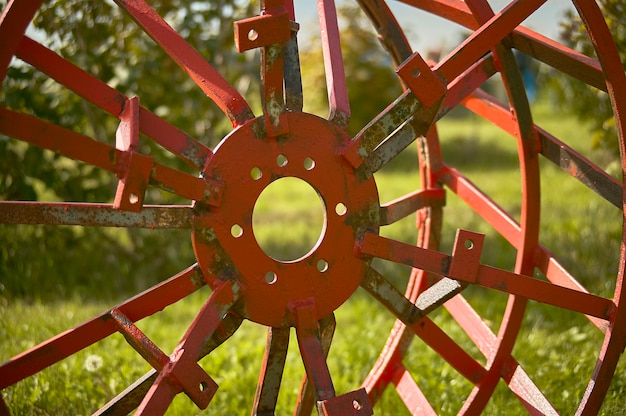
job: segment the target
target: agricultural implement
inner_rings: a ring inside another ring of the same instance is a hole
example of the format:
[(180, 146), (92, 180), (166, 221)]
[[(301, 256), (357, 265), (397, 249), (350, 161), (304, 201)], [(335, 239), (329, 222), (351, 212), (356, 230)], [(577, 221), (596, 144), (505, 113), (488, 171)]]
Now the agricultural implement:
[[(611, 98), (622, 156), (624, 152), (622, 115), (626, 113), (626, 80), (615, 44), (595, 1), (573, 1), (595, 48), (595, 59), (581, 54), (522, 25), (545, 1), (515, 0), (496, 13), (485, 0), (404, 0), (409, 5), (469, 29), (469, 36), (436, 62), (413, 50), (391, 9), (382, 1), (358, 0), (359, 6), (373, 24), (405, 91), (352, 137), (346, 132), (353, 104), (348, 100), (336, 7), (332, 1), (317, 1), (330, 110), (326, 119), (303, 112), (296, 16), (292, 1), (263, 0), (260, 15), (237, 21), (233, 30), (238, 51), (258, 50), (260, 54), (262, 110), (255, 114), (247, 100), (192, 48), (145, 0), (115, 2), (180, 66), (232, 124), (232, 131), (214, 149), (188, 136), (148, 109), (151, 104), (124, 95), (39, 42), (26, 31), (42, 2), (29, 0), (9, 0), (0, 17), (0, 78), (4, 78), (13, 58), (30, 65), (119, 121), (115, 143), (105, 143), (0, 104), (0, 133), (107, 171), (119, 179), (114, 201), (100, 203), (0, 201), (1, 224), (32, 224), (189, 229), (196, 260), (194, 265), (109, 310), (0, 364), (0, 389), (5, 389), (118, 332), (154, 369), (108, 402), (98, 414), (164, 414), (177, 394), (184, 393), (201, 409), (208, 407), (219, 386), (197, 362), (230, 339), (244, 319), (267, 328), (267, 343), (251, 414), (266, 415), (275, 413), (291, 328), (295, 329), (300, 355), (306, 371), (294, 414), (369, 415), (385, 389), (395, 389), (411, 414), (437, 414), (406, 357), (413, 340), (419, 339), (473, 386), (458, 413), (475, 414), (483, 411), (501, 382), (530, 414), (557, 414), (557, 410), (512, 353), (531, 301), (577, 313), (603, 334), (595, 368), (579, 401), (578, 414), (598, 414), (626, 343), (626, 312), (623, 297), (626, 256), (622, 239), (619, 263), (610, 294), (594, 293), (539, 240), (542, 223), (540, 159), (560, 167), (569, 180), (581, 182), (600, 199), (624, 211), (623, 183), (571, 147), (535, 124), (514, 52), (583, 82)], [(462, 168), (446, 163), (436, 124), (458, 106), (501, 128), (516, 145), (522, 190), (514, 210), (498, 205), (480, 184), (470, 181)], [(256, 241), (251, 221), (256, 200), (275, 180), (297, 177), (316, 189), (325, 209), (323, 232), (314, 247), (302, 257), (287, 262), (273, 258)], [(369, 374), (352, 391), (336, 392), (327, 361), (335, 327), (334, 313), (361, 287), (397, 320)], [(510, 271), (482, 263), (480, 255), (490, 247), (483, 234), (459, 228), (450, 252), (441, 251), (445, 204), (452, 195), (486, 222), (517, 253)], [(166, 353), (140, 330), (135, 323), (183, 299), (205, 284), (213, 290), (173, 352)], [(411, 144), (417, 147), (416, 164), (421, 182), (414, 190), (390, 202), (381, 203), (375, 175)], [(498, 325), (488, 324), (463, 294), (474, 286), (509, 296)], [(140, 132), (194, 169), (194, 176), (168, 166), (138, 151)], [(415, 245), (381, 235), (380, 229), (416, 213), (418, 234)], [(480, 353), (478, 359), (448, 334), (429, 314), (444, 309)], [(187, 199), (190, 204), (178, 206), (143, 204), (147, 187), (159, 187)], [(401, 291), (375, 265), (376, 258), (406, 265), (411, 270)], [(498, 76), (504, 89), (506, 105), (479, 87)]]

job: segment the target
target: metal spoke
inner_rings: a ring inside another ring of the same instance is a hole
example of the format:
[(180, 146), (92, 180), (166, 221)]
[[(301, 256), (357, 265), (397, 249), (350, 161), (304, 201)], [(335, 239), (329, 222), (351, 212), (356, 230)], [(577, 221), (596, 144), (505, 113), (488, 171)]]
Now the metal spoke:
[(597, 317), (605, 320), (609, 320), (614, 311), (616, 306), (611, 300), (570, 288), (557, 285), (531, 277), (483, 265), (478, 262), (482, 248), (478, 243), (481, 235), (460, 230), (455, 245), (455, 250), (452, 256), (447, 256), (442, 253), (417, 247), (375, 235), (367, 232), (360, 247), (362, 253), (403, 264), (472, 284), (476, 284), (514, 295), (521, 296), (565, 309)]
[(607, 88), (604, 76), (602, 72), (602, 68), (598, 61), (554, 41), (530, 29), (523, 27), (519, 27), (512, 33), (510, 38), (512, 46), (518, 50), (566, 74), (576, 78), (582, 81), (586, 84), (602, 90), (606, 92)]
[(286, 327), (283, 328), (268, 328), (267, 335), (267, 339), (264, 357), (252, 411), (252, 416), (265, 416), (274, 415), (287, 354), (288, 349), (290, 328)]
[(5, 78), (10, 62), (28, 25), (44, 0), (13, 0), (8, 2), (7, 1), (0, 17), (0, 81)]
[[(54, 151), (64, 156), (90, 164), (121, 176), (129, 168), (128, 153), (80, 134), (32, 116), (14, 111), (0, 105), (0, 132), (46, 149)], [(221, 191), (218, 182), (198, 178), (154, 162), (150, 174), (150, 183), (161, 188), (192, 200), (217, 199)], [(151, 159), (146, 156), (138, 155), (141, 157)]]
[(330, 109), (329, 119), (342, 128), (346, 129), (348, 125), (350, 117), (350, 106), (349, 102), (340, 41), (340, 37), (334, 0), (318, 0), (317, 2), (319, 21), (322, 39), (322, 47), (324, 59), (327, 86)]
[[(306, 374), (305, 374), (302, 381), (294, 414), (298, 416), (307, 416), (311, 414), (315, 406), (315, 391)], [(329, 353), (333, 337), (336, 327), (336, 322), (334, 314), (331, 314), (319, 321), (321, 343), (324, 356), (327, 358)]]
[(204, 93), (216, 103), (230, 120), (233, 126), (241, 125), (254, 117), (251, 109), (245, 100), (201, 55), (167, 24), (163, 18), (156, 13), (152, 7), (142, 0), (116, 0), (117, 4), (129, 13), (129, 14), (143, 29), (190, 77), (201, 89)]
[[(512, 2), (499, 13), (491, 18), (486, 22), (438, 64), (434, 68), (445, 80), (452, 80), (469, 68), (485, 54), (492, 49), (528, 17), (533, 12), (547, 0), (517, 0)], [(473, 3), (470, 2), (470, 8)]]
[[(17, 56), (87, 100), (91, 102), (108, 113), (119, 118), (122, 113), (128, 98), (97, 78), (30, 38), (24, 36), (16, 52)], [(139, 130), (179, 157), (197, 170), (201, 170), (212, 155), (212, 151), (199, 141), (184, 133), (143, 107), (139, 107)]]
[(113, 227), (162, 229), (191, 229), (192, 206), (144, 206), (140, 213), (116, 210), (111, 204), (67, 203), (20, 202), (15, 201), (0, 201), (0, 223), (9, 224), (44, 224)]
[[(139, 405), (158, 376), (157, 370), (153, 369), (145, 374), (134, 383), (128, 387), (95, 413), (94, 416), (106, 416), (127, 415), (139, 406)], [(218, 328), (207, 341), (203, 347), (200, 354), (201, 358), (205, 357), (231, 337), (240, 326), (243, 320), (229, 312), (220, 323)]]
[(445, 191), (442, 189), (427, 189), (423, 190), (419, 190), (390, 202), (382, 206), (380, 212), (380, 225), (387, 225), (392, 224), (409, 215), (425, 207), (442, 207), (445, 203)]
[(164, 282), (136, 296), (108, 311), (80, 325), (42, 343), (0, 365), (0, 389), (7, 387), (46, 368), (96, 342), (101, 340), (117, 331), (117, 327), (111, 317), (111, 313), (113, 309), (123, 312), (131, 322), (135, 322), (153, 314), (189, 295), (204, 285), (203, 277), (197, 265), (193, 265)]

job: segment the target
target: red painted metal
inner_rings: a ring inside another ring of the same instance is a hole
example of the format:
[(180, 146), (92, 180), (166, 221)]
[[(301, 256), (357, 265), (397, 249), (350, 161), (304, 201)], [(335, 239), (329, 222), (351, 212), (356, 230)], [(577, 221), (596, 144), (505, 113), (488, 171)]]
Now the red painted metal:
[[(579, 406), (578, 414), (598, 413), (626, 341), (626, 311), (623, 280), (626, 255), (624, 238), (612, 297), (593, 294), (539, 240), (541, 192), (539, 162), (541, 155), (623, 212), (625, 200), (623, 183), (535, 123), (512, 50), (517, 50), (610, 95), (623, 154), (626, 75), (596, 2), (574, 1), (595, 47), (598, 58), (584, 56), (519, 24), (538, 10), (545, 0), (515, 0), (495, 14), (486, 0), (403, 0), (406, 4), (464, 26), (473, 33), (438, 62), (428, 62), (412, 49), (398, 21), (383, 1), (359, 0), (359, 5), (375, 25), (406, 91), (351, 138), (346, 132), (351, 110), (360, 104), (349, 102), (336, 6), (332, 0), (318, 0), (317, 6), (330, 109), (327, 119), (302, 112), (303, 93), (298, 54), (294, 1), (262, 0), (261, 14), (235, 22), (235, 41), (238, 51), (260, 48), (262, 115), (255, 118), (246, 100), (143, 0), (116, 1), (222, 110), (235, 129), (212, 150), (140, 105), (138, 96), (130, 98), (24, 34), (41, 3), (28, 0), (10, 0), (0, 16), (0, 79), (15, 56), (120, 121), (114, 146), (8, 107), (0, 105), (0, 133), (110, 172), (119, 181), (115, 200), (102, 203), (0, 201), (1, 224), (37, 224), (190, 229), (197, 264), (110, 310), (15, 357), (0, 365), (0, 389), (7, 388), (118, 331), (154, 369), (101, 408), (97, 414), (163, 414), (177, 394), (184, 392), (200, 409), (209, 406), (218, 386), (196, 362), (235, 333), (244, 318), (268, 328), (267, 342), (252, 411), (256, 416), (276, 413), (291, 328), (295, 329), (306, 373), (299, 391), (295, 414), (346, 415), (370, 415), (385, 389), (393, 387), (412, 414), (437, 413), (406, 360), (413, 339), (418, 337), (473, 386), (459, 414), (482, 413), (497, 385), (502, 380), (531, 414), (558, 414), (555, 408), (512, 353), (530, 299), (584, 315), (605, 336), (594, 371)], [(521, 182), (519, 213), (514, 214), (498, 204), (458, 168), (447, 164), (442, 152), (436, 123), (459, 105), (495, 125), (516, 142)], [(311, 184), (324, 202), (325, 228), (317, 244), (303, 257), (287, 262), (271, 258), (257, 243), (251, 223), (256, 199), (273, 181), (292, 176)], [(360, 286), (397, 319), (386, 345), (362, 385), (349, 392), (337, 395), (327, 360), (335, 329), (334, 313)], [(481, 262), (481, 252), (490, 249), (482, 234), (460, 229), (451, 254), (440, 251), (447, 192), (454, 193), (518, 252), (512, 270), (501, 270)], [(136, 326), (136, 322), (185, 297), (207, 283), (213, 291), (172, 353), (167, 355)], [(375, 174), (413, 142), (417, 143), (421, 187), (383, 205), (379, 199)], [(470, 285), (510, 295), (496, 334), (461, 293)], [(161, 145), (197, 172), (189, 175), (139, 153), (138, 143), (140, 132)], [(483, 355), (478, 360), (427, 315), (443, 307)], [(418, 237), (414, 245), (379, 236), (379, 229), (416, 212)], [(373, 267), (374, 257), (412, 267), (404, 294)], [(190, 200), (187, 206), (148, 206), (142, 201), (148, 186), (157, 187)], [(504, 104), (479, 88), (498, 73), (508, 100)], [(11, 405), (0, 398), (0, 413)]]

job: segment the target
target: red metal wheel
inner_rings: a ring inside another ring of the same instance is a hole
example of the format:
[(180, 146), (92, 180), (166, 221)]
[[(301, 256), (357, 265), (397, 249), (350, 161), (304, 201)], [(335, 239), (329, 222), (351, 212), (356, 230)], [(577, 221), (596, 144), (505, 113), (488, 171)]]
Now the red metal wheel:
[[(218, 386), (196, 362), (235, 333), (244, 318), (268, 328), (268, 342), (252, 414), (274, 414), (291, 327), (295, 328), (306, 373), (296, 414), (309, 414), (316, 403), (320, 415), (369, 414), (385, 388), (393, 386), (412, 414), (436, 414), (410, 368), (409, 344), (418, 337), (473, 386), (459, 412), (469, 415), (482, 412), (502, 380), (531, 414), (554, 414), (558, 412), (518, 362), (514, 350), (530, 300), (581, 314), (604, 334), (596, 365), (578, 409), (579, 414), (598, 413), (626, 342), (626, 314), (622, 300), (625, 253), (623, 241), (613, 294), (590, 292), (540, 241), (541, 216), (540, 155), (551, 161), (623, 213), (624, 195), (622, 183), (564, 143), (535, 124), (512, 50), (516, 50), (609, 94), (618, 126), (620, 149), (624, 155), (622, 115), (626, 108), (626, 79), (614, 43), (595, 2), (574, 1), (601, 59), (585, 57), (520, 25), (545, 2), (516, 0), (496, 14), (485, 0), (451, 1), (404, 1), (408, 4), (466, 27), (473, 33), (439, 62), (426, 62), (419, 53), (413, 53), (393, 14), (383, 2), (360, 0), (359, 5), (376, 26), (406, 91), (352, 138), (346, 133), (350, 112), (334, 2), (318, 1), (330, 106), (328, 120), (303, 112), (292, 1), (265, 0), (261, 15), (235, 23), (235, 38), (239, 52), (261, 47), (263, 114), (256, 118), (246, 100), (144, 1), (116, 1), (224, 112), (234, 128), (214, 150), (183, 133), (140, 105), (24, 34), (42, 2), (12, 0), (0, 16), (0, 79), (15, 56), (120, 120), (116, 145), (107, 144), (4, 105), (0, 106), (0, 133), (112, 172), (119, 180), (114, 202), (101, 204), (0, 201), (1, 224), (45, 224), (190, 229), (197, 263), (168, 280), (82, 324), (12, 358), (0, 366), (0, 389), (4, 389), (119, 331), (155, 370), (107, 404), (99, 413), (164, 413), (176, 394), (183, 392), (202, 409), (208, 406)], [(446, 139), (437, 135), (436, 122), (460, 105), (504, 130), (516, 142), (521, 184), (517, 214), (496, 204), (479, 184), (472, 183), (462, 169), (447, 163), (441, 151)], [(267, 256), (254, 237), (251, 220), (256, 199), (273, 181), (291, 176), (307, 182), (320, 196), (326, 209), (324, 234), (305, 256), (288, 262)], [(333, 314), (361, 286), (398, 319), (380, 356), (361, 387), (337, 396), (326, 360), (335, 327)], [(481, 252), (490, 246), (482, 234), (459, 229), (450, 255), (440, 252), (445, 194), (456, 195), (513, 247), (516, 253), (511, 272), (481, 263)], [(134, 323), (185, 297), (206, 283), (213, 290), (173, 353), (167, 356)], [(422, 187), (384, 205), (380, 202), (374, 174), (415, 141), (418, 145)], [(496, 334), (461, 292), (474, 286), (509, 295)], [(140, 131), (200, 173), (199, 177), (169, 167), (136, 150)], [(416, 246), (380, 236), (379, 229), (417, 212), (419, 231)], [(426, 315), (445, 309), (483, 356), (479, 360)], [(383, 259), (413, 267), (404, 295), (377, 270), (372, 260)], [(144, 206), (146, 187), (157, 186), (192, 201), (188, 206)], [(479, 88), (498, 73), (509, 103), (503, 104)]]

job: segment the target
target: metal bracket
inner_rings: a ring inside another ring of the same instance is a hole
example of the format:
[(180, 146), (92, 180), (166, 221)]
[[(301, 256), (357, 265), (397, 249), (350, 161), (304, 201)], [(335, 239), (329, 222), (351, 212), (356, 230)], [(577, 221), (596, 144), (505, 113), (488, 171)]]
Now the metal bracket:
[(291, 27), (288, 13), (286, 11), (276, 14), (265, 14), (241, 20), (234, 23), (235, 27), (235, 44), (238, 51), (242, 52), (256, 48), (269, 46), (273, 44), (282, 44), (288, 42), (291, 36)]
[(120, 116), (120, 121), (116, 133), (116, 149), (123, 151), (119, 166), (121, 172), (113, 205), (115, 209), (119, 209), (124, 211), (141, 212), (146, 189), (149, 182), (153, 164), (153, 158), (136, 153), (139, 139), (139, 97), (132, 97), (126, 101), (124, 108)]
[(443, 97), (447, 93), (447, 88), (437, 72), (432, 70), (428, 64), (419, 53), (416, 52), (405, 61), (396, 69), (396, 73), (406, 84), (411, 91), (418, 99), (424, 107), (430, 107)]

